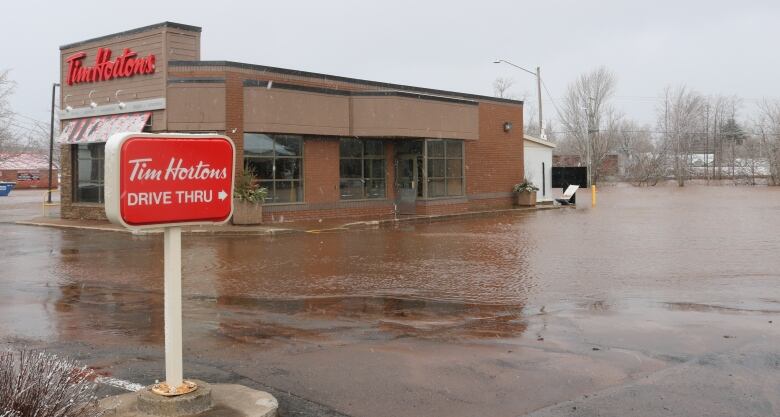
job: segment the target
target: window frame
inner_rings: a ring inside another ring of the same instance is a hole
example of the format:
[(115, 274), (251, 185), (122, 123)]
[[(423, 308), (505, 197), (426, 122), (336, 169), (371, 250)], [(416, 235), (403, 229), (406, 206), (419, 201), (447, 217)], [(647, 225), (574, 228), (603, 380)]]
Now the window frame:
[[(265, 186), (264, 183), (271, 182), (274, 188), (268, 190), (268, 196), (266, 201), (262, 205), (288, 205), (305, 204), (305, 178), (304, 165), (306, 136), (298, 134), (280, 133), (252, 132), (244, 132), (243, 139), (245, 147), (247, 135), (264, 135), (269, 137), (273, 140), (272, 156), (247, 156), (245, 151), (243, 157), (243, 166), (246, 168), (248, 160), (272, 160), (273, 179), (258, 178), (260, 186)], [(283, 202), (268, 201), (276, 197), (277, 183), (280, 182), (299, 183), (300, 192), (301, 198), (297, 201), (281, 201)], [(285, 159), (292, 160), (299, 160), (299, 179), (276, 179), (277, 165), (277, 161)], [(277, 137), (295, 137), (300, 139), (300, 150), (299, 155), (293, 156), (277, 156)]]
[[(89, 143), (77, 143), (71, 145), (72, 173), (71, 179), (72, 189), (71, 195), (73, 204), (88, 205), (105, 205), (105, 142), (91, 142)], [(81, 161), (99, 161), (98, 166), (98, 197), (97, 201), (86, 201), (81, 199), (79, 195), (80, 169)], [(90, 156), (90, 158), (80, 158), (79, 148), (84, 145), (87, 149), (95, 145), (102, 147), (101, 157), (97, 158)]]
[[(387, 200), (388, 196), (387, 163), (387, 155), (386, 142), (382, 139), (362, 139), (347, 137), (339, 137), (339, 186), (338, 191), (339, 197), (339, 201), (347, 202), (354, 201), (376, 201)], [(341, 183), (346, 180), (360, 180), (362, 183), (362, 196), (355, 198), (344, 198), (342, 192)], [(341, 165), (343, 160), (356, 161), (360, 161), (361, 176), (352, 178), (341, 176)], [(359, 157), (349, 156), (343, 157), (341, 147), (343, 141), (358, 141), (361, 145), (361, 154)], [(369, 197), (366, 193), (368, 181), (383, 181), (383, 196)], [(375, 177), (366, 175), (366, 161), (372, 161), (372, 165), (377, 161), (382, 161), (382, 177)], [(381, 156), (373, 155), (366, 155), (366, 149), (368, 142), (378, 142), (382, 153)]]
[[(423, 149), (423, 172), (424, 176), (423, 187), (423, 198), (429, 200), (444, 199), (463, 198), (466, 194), (466, 181), (465, 168), (466, 152), (464, 140), (450, 139), (425, 139)], [(430, 160), (436, 160), (443, 161), (443, 176), (429, 176), (428, 168)], [(430, 189), (429, 185), (432, 180), (444, 180), (444, 195), (430, 196)], [(449, 160), (460, 160), (460, 176), (454, 177), (447, 176), (447, 166)], [(429, 143), (435, 143), (439, 142), (443, 144), (443, 156), (439, 156), (429, 157)], [(460, 155), (457, 157), (449, 158), (447, 152), (448, 142), (460, 143)], [(460, 179), (461, 183), (460, 189), (460, 193), (456, 195), (449, 195), (449, 178), (456, 179)]]

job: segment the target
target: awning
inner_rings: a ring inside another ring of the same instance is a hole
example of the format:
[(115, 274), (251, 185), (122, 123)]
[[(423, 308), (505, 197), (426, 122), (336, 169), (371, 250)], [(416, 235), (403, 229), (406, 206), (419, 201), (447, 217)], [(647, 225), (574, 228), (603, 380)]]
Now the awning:
[(67, 122), (63, 128), (57, 140), (59, 143), (68, 144), (106, 142), (111, 135), (120, 132), (141, 132), (150, 116), (152, 112), (143, 112), (139, 113), (134, 113), (76, 119)]

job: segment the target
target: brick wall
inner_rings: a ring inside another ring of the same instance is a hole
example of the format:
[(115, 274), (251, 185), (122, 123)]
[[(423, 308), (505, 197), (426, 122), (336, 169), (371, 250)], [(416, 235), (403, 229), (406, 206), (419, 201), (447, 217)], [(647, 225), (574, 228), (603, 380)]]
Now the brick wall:
[(304, 202), (311, 204), (334, 202), (339, 202), (339, 140), (335, 138), (307, 138), (304, 142), (303, 176), (304, 180)]
[(243, 78), (240, 74), (232, 72), (224, 72), (226, 87), (226, 103), (225, 124), (226, 130), (224, 134), (232, 139), (236, 148), (236, 160), (235, 173), (243, 173), (243, 160), (244, 156), (243, 137), (244, 133), (243, 126)]
[[(510, 193), (513, 185), (522, 181), (524, 169), (523, 120), (522, 107), (517, 105), (510, 105), (486, 103), (482, 102), (479, 106), (479, 140), (466, 142), (466, 191), (469, 196), (491, 193)], [(504, 122), (512, 122), (513, 128), (508, 132), (504, 131)]]
[[(0, 182), (15, 182), (16, 184), (15, 189), (31, 189), (40, 188), (45, 189), (47, 188), (49, 172), (47, 168), (45, 169), (17, 170), (0, 170)], [(52, 175), (52, 180), (53, 188), (56, 189), (58, 185), (58, 170), (53, 168)], [(39, 180), (20, 180), (19, 176), (20, 172), (23, 175), (28, 174), (38, 176)]]
[(79, 203), (73, 201), (73, 182), (71, 145), (61, 145), (61, 158), (60, 162), (61, 170), (61, 217), (67, 219), (106, 220), (104, 205), (91, 203)]
[[(523, 178), (523, 125), (522, 106), (515, 104), (479, 102), (479, 140), (465, 142), (466, 196), (453, 198), (418, 201), (417, 214), (442, 214), (511, 207), (511, 187)], [(304, 202), (299, 204), (281, 205), (269, 205), (264, 208), (264, 218), (268, 221), (280, 221), (346, 217), (375, 217), (392, 215), (394, 211), (394, 140), (386, 140), (386, 165), (387, 198), (383, 200), (357, 201), (340, 201), (339, 184), (339, 144), (337, 138), (324, 138), (306, 137), (304, 148), (303, 174), (304, 178)], [(209, 70), (170, 71), (170, 77), (225, 77), (226, 121), (224, 134), (232, 138), (236, 146), (236, 173), (243, 171), (244, 80), (259, 77), (241, 70)], [(72, 178), (69, 146), (62, 146), (62, 214), (63, 218), (106, 219), (102, 205), (72, 203)], [(295, 83), (331, 88), (362, 89), (366, 87), (323, 80), (319, 82), (295, 80)], [(294, 81), (285, 76), (268, 74), (262, 79), (276, 79), (287, 82)], [(509, 132), (504, 131), (506, 121), (514, 126)]]

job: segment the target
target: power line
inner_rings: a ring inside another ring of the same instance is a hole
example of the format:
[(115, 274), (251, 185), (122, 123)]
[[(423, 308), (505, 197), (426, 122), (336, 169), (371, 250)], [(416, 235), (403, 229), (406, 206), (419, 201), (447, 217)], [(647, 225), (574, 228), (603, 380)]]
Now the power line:
[(12, 116), (15, 117), (17, 116), (35, 122), (45, 125), (48, 125), (49, 123), (27, 116), (17, 112), (12, 112)]
[(45, 131), (38, 128), (19, 125), (11, 122), (10, 123), (9, 121), (8, 126), (12, 126), (16, 128), (24, 131), (28, 133), (45, 133)]
[[(715, 133), (711, 131), (709, 132), (706, 131), (702, 132), (681, 132), (657, 130), (646, 129), (632, 130), (620, 130), (598, 129), (600, 130), (593, 130), (600, 133), (605, 132), (628, 133), (647, 133), (668, 134), (677, 133), (675, 134), (696, 135), (715, 135)], [(755, 135), (765, 134), (776, 135), (780, 135), (780, 132), (761, 132), (754, 131), (750, 132), (745, 132)], [(549, 133), (560, 134), (578, 133), (577, 131), (553, 131)], [(716, 135), (724, 136), (728, 136), (728, 134), (719, 133)]]
[(541, 79), (541, 82), (544, 89), (550, 99), (553, 106), (559, 118), (559, 119), (563, 120), (563, 117), (557, 105), (551, 95), (547, 86), (543, 79)]
[(46, 124), (42, 124), (38, 125), (28, 121), (17, 119), (13, 117), (12, 117), (8, 119), (10, 124), (11, 123), (15, 123), (18, 127), (18, 125), (21, 125), (27, 128), (34, 129), (41, 129), (48, 128), (48, 123)]

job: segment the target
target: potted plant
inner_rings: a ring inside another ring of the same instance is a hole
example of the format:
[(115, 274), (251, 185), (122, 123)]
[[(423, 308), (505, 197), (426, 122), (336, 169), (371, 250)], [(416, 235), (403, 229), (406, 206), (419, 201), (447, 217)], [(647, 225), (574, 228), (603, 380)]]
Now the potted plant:
[(514, 185), (513, 190), (514, 205), (518, 206), (536, 206), (536, 192), (540, 189), (531, 182), (525, 179), (521, 183)]
[(268, 192), (266, 188), (257, 186), (257, 181), (250, 169), (247, 166), (240, 175), (236, 177), (234, 193), (234, 209), (232, 219), (233, 225), (253, 225), (262, 223), (262, 204), (266, 199)]

